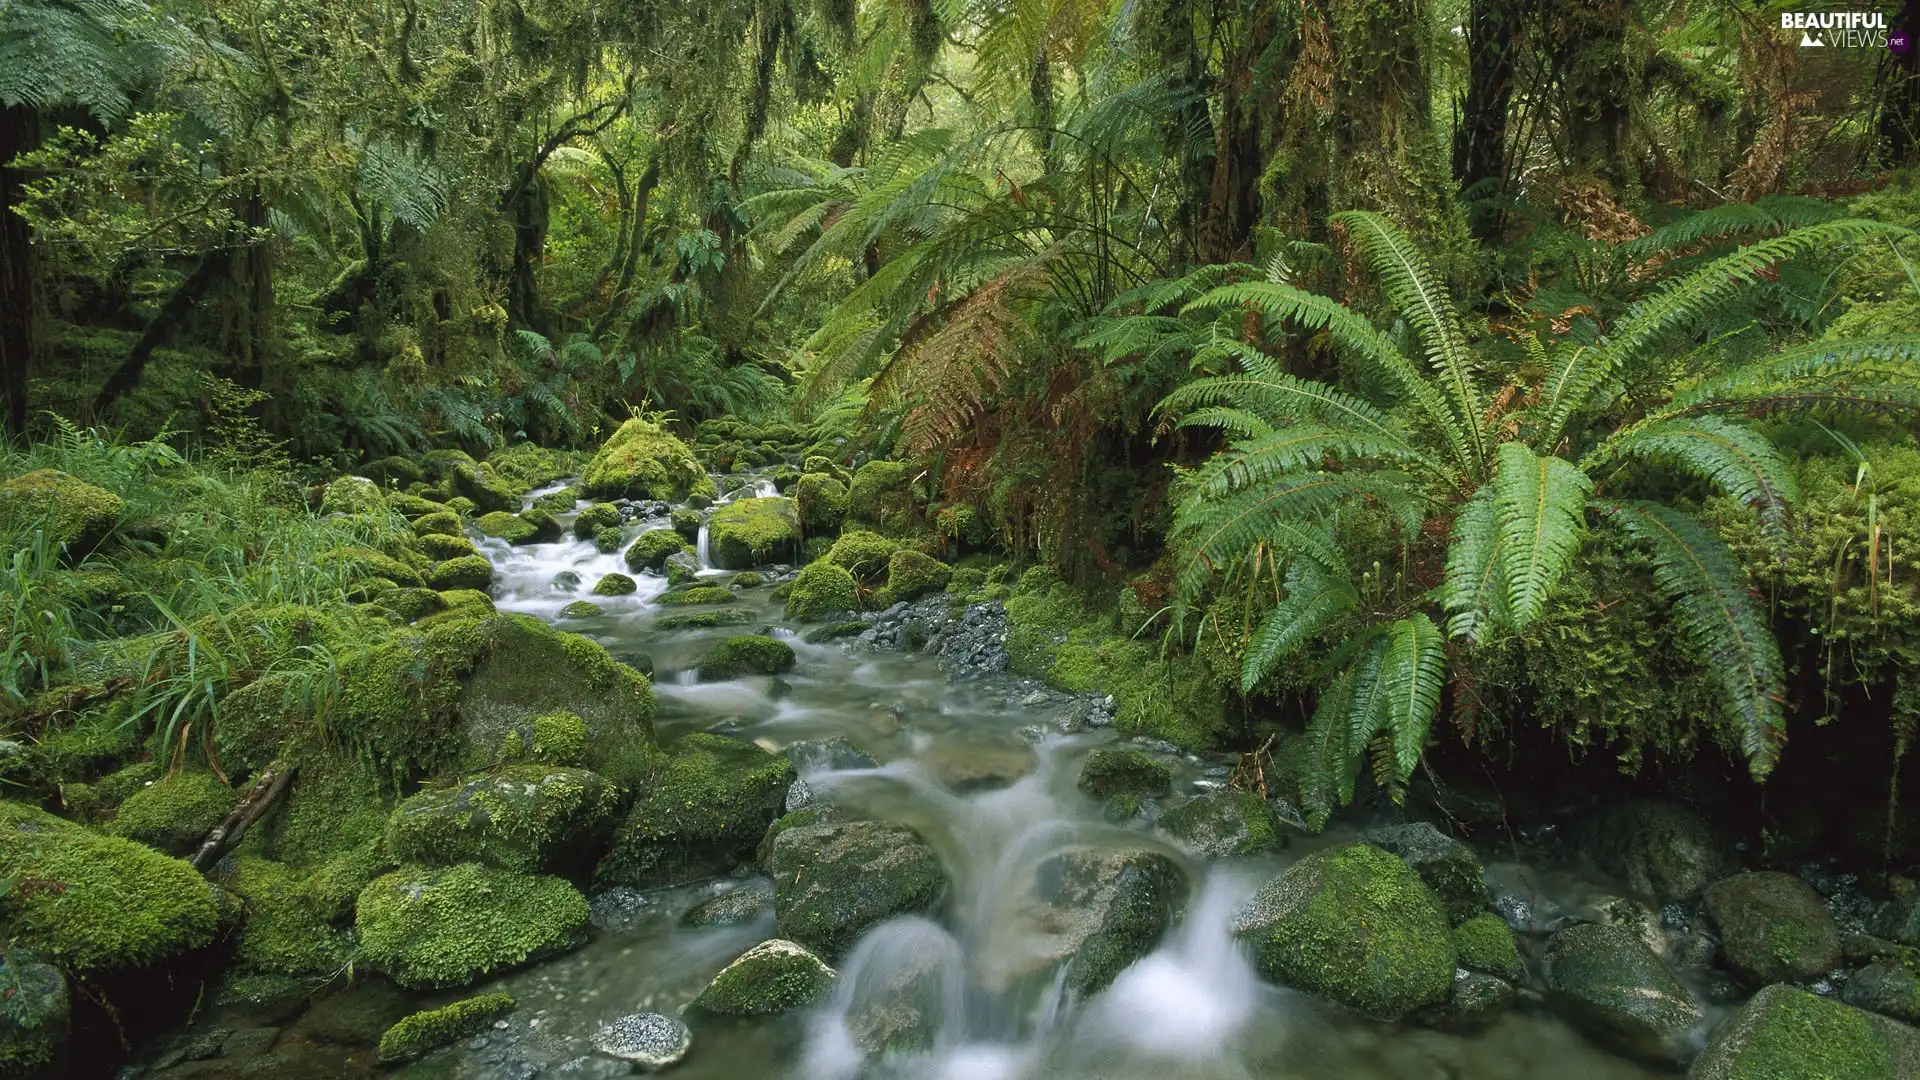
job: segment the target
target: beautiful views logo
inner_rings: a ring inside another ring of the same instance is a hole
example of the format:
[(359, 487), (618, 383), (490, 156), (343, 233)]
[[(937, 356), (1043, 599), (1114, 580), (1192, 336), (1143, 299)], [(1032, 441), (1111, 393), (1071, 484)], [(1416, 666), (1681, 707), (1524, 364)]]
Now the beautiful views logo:
[[(1878, 12), (1782, 12), (1781, 25), (1783, 29), (1801, 33), (1799, 45), (1803, 47), (1893, 48), (1886, 15)], [(1899, 37), (1904, 44), (1907, 36), (1902, 32)]]

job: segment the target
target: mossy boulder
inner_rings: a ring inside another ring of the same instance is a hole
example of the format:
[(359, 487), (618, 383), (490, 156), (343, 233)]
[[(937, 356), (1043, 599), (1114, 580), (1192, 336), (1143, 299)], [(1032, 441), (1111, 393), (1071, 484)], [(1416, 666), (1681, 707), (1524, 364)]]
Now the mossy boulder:
[(699, 585), (690, 585), (685, 587), (675, 587), (657, 597), (655, 602), (664, 606), (692, 606), (733, 603), (736, 597), (730, 590), (721, 586)]
[(50, 883), (44, 887), (14, 890), (0, 907), (11, 948), (37, 951), (65, 970), (82, 976), (141, 967), (173, 958), (212, 942), (221, 921), (221, 908), (207, 882), (185, 862), (161, 855), (144, 845), (99, 833), (19, 803), (0, 802), (0, 879)]
[(847, 489), (844, 483), (830, 475), (819, 473), (803, 473), (793, 485), (792, 494), (800, 521), (804, 529), (810, 534), (829, 534), (839, 529), (847, 511)]
[(415, 523), (424, 518), (439, 514), (452, 512), (444, 503), (408, 493), (395, 491), (384, 491), (384, 500), (387, 508), (401, 514), (403, 518)]
[(493, 570), (492, 564), (478, 553), (448, 559), (437, 563), (431, 568), (426, 577), (427, 586), (438, 591), (459, 590), (485, 590), (491, 585)]
[(245, 901), (246, 918), (236, 942), (235, 957), (249, 973), (305, 978), (327, 978), (353, 961), (357, 948), (342, 923), (358, 890), (385, 868), (385, 860), (368, 849), (360, 859), (341, 859), (308, 872), (275, 860), (244, 854), (237, 857), (222, 882)]
[(748, 675), (777, 675), (791, 670), (797, 661), (792, 648), (779, 640), (762, 636), (741, 636), (729, 639), (713, 649), (699, 664), (699, 677), (704, 681), (721, 681)]
[(406, 867), (371, 882), (358, 896), (355, 924), (368, 960), (397, 983), (413, 988), (466, 986), (484, 977), (572, 947), (583, 941), (588, 915), (586, 899), (562, 878), (518, 873), (467, 863), (444, 868)]
[(436, 1009), (425, 1010), (409, 1015), (382, 1033), (378, 1046), (378, 1061), (389, 1064), (411, 1060), (430, 1051), (491, 1030), (493, 1022), (511, 1013), (518, 1005), (509, 994), (495, 993), (464, 999)]
[(588, 499), (650, 499), (674, 502), (684, 501), (701, 480), (707, 479), (701, 465), (683, 442), (653, 423), (636, 417), (625, 421), (592, 458), (582, 475), (580, 486)]
[(1688, 1034), (1702, 1016), (1696, 1003), (1634, 928), (1624, 925), (1581, 924), (1559, 931), (1548, 942), (1544, 958), (1546, 978), (1553, 1002), (1564, 1014), (1598, 1040), (1622, 1052), (1655, 1062), (1672, 1062), (1682, 1054)]
[(1476, 915), (1458, 925), (1453, 932), (1459, 967), (1496, 976), (1516, 984), (1525, 984), (1527, 977), (1526, 969), (1519, 955), (1513, 932), (1499, 916), (1489, 912)]
[(692, 1008), (721, 1015), (744, 1016), (771, 1015), (810, 1005), (831, 992), (837, 973), (815, 954), (795, 942), (772, 938), (753, 947), (722, 969), (694, 1000)]
[(1911, 1024), (1920, 1022), (1920, 971), (1899, 959), (1881, 959), (1853, 972), (1842, 988), (1842, 997), (1848, 1004)]
[(849, 571), (830, 562), (820, 561), (807, 565), (794, 580), (785, 605), (788, 618), (799, 620), (815, 619), (859, 609), (858, 585)]
[(460, 537), (462, 528), (459, 516), (449, 511), (441, 510), (420, 517), (412, 521), (411, 528), (417, 537), (432, 535), (451, 537)]
[(608, 526), (598, 530), (591, 539), (597, 552), (605, 554), (610, 554), (620, 550), (624, 542), (624, 535), (620, 527)]
[(654, 624), (658, 630), (698, 629), (745, 625), (758, 621), (759, 617), (752, 611), (745, 608), (734, 607), (712, 609), (665, 616), (658, 619)]
[(681, 924), (690, 927), (738, 926), (751, 922), (772, 911), (774, 897), (770, 886), (758, 882), (732, 888), (697, 904), (682, 916)]
[(191, 854), (203, 839), (235, 806), (239, 798), (232, 789), (209, 772), (183, 771), (162, 778), (130, 795), (119, 809), (106, 831), (177, 856)]
[(1249, 856), (1274, 850), (1281, 845), (1272, 810), (1264, 799), (1253, 793), (1240, 791), (1221, 791), (1198, 796), (1161, 815), (1158, 826), (1184, 846), (1206, 858), (1227, 858)]
[(1920, 1075), (1920, 1033), (1905, 1025), (1781, 983), (1764, 988), (1716, 1029), (1705, 1051), (1695, 1060), (1688, 1074), (1689, 1080), (1905, 1080)]
[(903, 548), (889, 556), (886, 589), (889, 602), (910, 601), (927, 594), (944, 590), (951, 576), (952, 568), (947, 564), (916, 550)]
[(915, 491), (910, 467), (902, 462), (872, 461), (861, 467), (853, 476), (849, 485), (847, 517), (851, 520), (882, 528), (890, 532), (900, 532), (911, 528), (918, 518), (924, 499)]
[(826, 555), (826, 561), (843, 568), (862, 581), (875, 580), (889, 565), (889, 560), (900, 547), (898, 542), (865, 529), (855, 529), (847, 531), (834, 541)]
[(600, 578), (595, 584), (592, 590), (593, 594), (607, 597), (631, 595), (637, 591), (637, 582), (630, 576), (618, 573), (610, 573)]
[(447, 473), (447, 488), (454, 496), (468, 500), (474, 510), (482, 513), (515, 511), (519, 506), (520, 500), (514, 487), (484, 465), (457, 464)]
[(125, 511), (125, 503), (118, 495), (57, 470), (40, 468), (0, 483), (0, 535), (18, 532), (38, 525), (51, 540), (82, 550), (92, 548), (109, 533)]
[[(475, 526), (482, 534), (518, 545), (547, 542), (558, 539), (558, 523), (552, 525), (551, 536), (542, 527), (553, 520), (550, 515), (530, 510), (522, 514), (512, 514), (498, 511), (484, 514), (474, 522)], [(535, 513), (543, 515), (544, 520), (535, 520)]]
[(382, 487), (397, 486), (402, 487), (424, 481), (427, 477), (427, 472), (420, 464), (407, 457), (390, 456), (369, 462), (355, 469), (356, 473)]
[(1105, 989), (1122, 970), (1154, 950), (1184, 908), (1189, 888), (1187, 877), (1173, 860), (1154, 850), (1071, 851), (1048, 858), (1037, 869), (1027, 920), (1036, 930), (1035, 956), (1064, 964), (1065, 986), (1083, 999)]
[[(455, 559), (478, 557), (480, 552), (465, 536), (454, 533), (428, 533), (416, 537), (412, 542), (414, 549), (435, 564)], [(431, 572), (426, 576), (431, 577)]]
[(774, 840), (766, 862), (775, 884), (775, 932), (832, 958), (841, 955), (864, 929), (894, 915), (931, 910), (945, 895), (948, 880), (937, 856), (919, 835), (907, 826), (878, 820), (794, 826), (781, 831)]
[(423, 576), (412, 567), (390, 556), (367, 547), (347, 546), (322, 553), (317, 560), (321, 565), (338, 568), (348, 575), (361, 579), (364, 584), (373, 580), (383, 580), (402, 587), (418, 587), (424, 584)]
[(801, 534), (800, 525), (792, 500), (779, 497), (741, 499), (725, 504), (714, 511), (707, 523), (711, 556), (714, 565), (719, 569), (740, 570), (775, 562), (791, 562), (796, 554)]
[(671, 529), (653, 529), (642, 533), (627, 549), (624, 556), (627, 566), (633, 570), (661, 570), (669, 556), (691, 550), (687, 542)]
[(387, 831), (387, 848), (397, 860), (435, 867), (470, 862), (507, 870), (575, 875), (590, 867), (594, 854), (617, 820), (623, 802), (619, 788), (598, 775), (582, 769), (534, 764), (510, 766), (447, 788), (414, 794), (395, 809)]
[(561, 514), (573, 512), (577, 502), (577, 492), (570, 487), (537, 496), (532, 501), (533, 507), (551, 514)]
[(71, 1003), (65, 976), (54, 966), (34, 960), (29, 954), (0, 952), (0, 1077), (40, 1077), (58, 1074), (42, 1071), (55, 1063), (67, 1043)]
[(1139, 750), (1130, 748), (1101, 748), (1093, 751), (1084, 763), (1078, 782), (1079, 790), (1099, 799), (1118, 794), (1131, 794), (1141, 796), (1164, 796), (1171, 790), (1171, 771), (1167, 766)]
[(1709, 883), (1729, 875), (1735, 869), (1731, 851), (1723, 840), (1697, 813), (1678, 803), (1659, 800), (1637, 800), (1608, 809), (1587, 825), (1585, 849), (1599, 869), (1623, 882), (1637, 896), (1662, 904), (1693, 901)]
[(1234, 919), (1234, 935), (1250, 946), (1256, 971), (1273, 982), (1316, 993), (1379, 1019), (1398, 1019), (1419, 1008), (1445, 1001), (1451, 992), (1456, 956), (1444, 909), (1418, 875), (1397, 857), (1372, 845), (1354, 844), (1314, 852), (1262, 887)]
[(748, 742), (706, 733), (693, 733), (679, 740), (654, 773), (637, 784), (635, 800), (595, 875), (599, 884), (655, 888), (686, 883), (722, 874), (751, 859), (762, 836), (781, 810), (795, 773), (791, 763)]
[(1716, 882), (1704, 889), (1704, 907), (1718, 931), (1727, 966), (1749, 986), (1810, 979), (1837, 967), (1842, 956), (1838, 928), (1818, 893), (1798, 877), (1780, 872), (1764, 871), (1737, 875)]
[(319, 510), (322, 514), (338, 513), (353, 515), (378, 510), (384, 507), (383, 494), (378, 484), (371, 480), (357, 476), (344, 476), (326, 485)]
[(618, 528), (622, 523), (622, 516), (619, 508), (609, 503), (597, 503), (580, 511), (573, 523), (572, 530), (575, 537), (584, 540), (591, 540), (604, 528)]
[(669, 513), (670, 528), (690, 544), (697, 541), (698, 534), (704, 519), (698, 511), (686, 508), (676, 508)]
[(594, 618), (603, 614), (603, 608), (598, 604), (584, 600), (578, 600), (570, 603), (562, 607), (558, 613), (558, 617), (562, 619), (581, 619)]
[(1484, 870), (1476, 853), (1466, 844), (1441, 832), (1430, 823), (1417, 822), (1371, 829), (1365, 835), (1365, 840), (1398, 856), (1416, 871), (1446, 906), (1450, 921), (1458, 924), (1489, 908), (1493, 895), (1485, 882)]

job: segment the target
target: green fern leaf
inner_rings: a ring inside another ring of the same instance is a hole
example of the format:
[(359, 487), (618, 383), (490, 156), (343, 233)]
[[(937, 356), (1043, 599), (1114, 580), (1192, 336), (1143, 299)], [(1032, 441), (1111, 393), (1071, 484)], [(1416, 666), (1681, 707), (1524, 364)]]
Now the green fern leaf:
[(1348, 715), (1353, 704), (1355, 675), (1352, 667), (1339, 672), (1321, 691), (1312, 717), (1304, 734), (1304, 750), (1299, 794), (1308, 823), (1316, 830), (1323, 828), (1336, 806), (1336, 779), (1339, 769), (1353, 759), (1347, 745)]
[(1342, 740), (1343, 756), (1341, 760), (1324, 762), (1332, 770), (1335, 789), (1342, 806), (1351, 802), (1355, 793), (1355, 785), (1363, 751), (1386, 722), (1391, 689), (1383, 675), (1387, 660), (1389, 638), (1376, 636), (1353, 667), (1353, 682), (1346, 720), (1346, 732)]
[(1497, 522), (1491, 483), (1478, 490), (1456, 516), (1450, 536), (1445, 576), (1441, 591), (1441, 603), (1449, 615), (1448, 634), (1477, 643), (1482, 642), (1490, 629), (1512, 626), (1505, 591), (1506, 572), (1501, 559), (1501, 536)]
[(1495, 516), (1501, 542), (1501, 559), (1512, 626), (1520, 630), (1537, 617), (1577, 551), (1584, 532), (1584, 510), (1592, 482), (1573, 464), (1556, 457), (1540, 457), (1522, 443), (1508, 442), (1500, 445), (1492, 484)]
[(1358, 595), (1349, 581), (1327, 578), (1323, 573), (1296, 565), (1288, 570), (1287, 597), (1266, 614), (1249, 643), (1243, 663), (1241, 682), (1242, 693), (1249, 693), (1272, 671), (1275, 664), (1294, 653), (1339, 617), (1358, 603)]
[(1383, 713), (1380, 725), (1391, 737), (1398, 781), (1406, 782), (1421, 758), (1432, 718), (1438, 708), (1445, 679), (1445, 647), (1441, 632), (1425, 614), (1417, 614), (1393, 623), (1387, 630), (1380, 673)]
[(1653, 419), (1626, 429), (1595, 449), (1581, 465), (1590, 473), (1628, 458), (1650, 458), (1684, 469), (1752, 507), (1776, 527), (1784, 526), (1787, 508), (1800, 497), (1790, 465), (1769, 440), (1747, 425), (1714, 415)]

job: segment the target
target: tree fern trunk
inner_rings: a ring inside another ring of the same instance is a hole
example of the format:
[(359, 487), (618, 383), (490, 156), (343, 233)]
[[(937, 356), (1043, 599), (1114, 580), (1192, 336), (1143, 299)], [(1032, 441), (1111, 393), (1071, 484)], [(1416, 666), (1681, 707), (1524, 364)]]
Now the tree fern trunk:
[(39, 318), (36, 262), (27, 223), (14, 212), (25, 177), (20, 170), (5, 167), (14, 157), (27, 150), (37, 141), (38, 119), (32, 108), (17, 106), (0, 110), (0, 312), (6, 313), (0, 317), (0, 393), (6, 404), (6, 430), (17, 435), (25, 431), (27, 411), (27, 378), (35, 347), (35, 325)]
[(1472, 0), (1468, 44), (1469, 66), (1468, 85), (1454, 137), (1452, 171), (1469, 203), (1469, 227), (1475, 238), (1492, 240), (1500, 224), (1499, 187), (1505, 172), (1505, 148), (1510, 104), (1514, 88), (1516, 48), (1515, 34), (1519, 24), (1519, 9), (1514, 0)]

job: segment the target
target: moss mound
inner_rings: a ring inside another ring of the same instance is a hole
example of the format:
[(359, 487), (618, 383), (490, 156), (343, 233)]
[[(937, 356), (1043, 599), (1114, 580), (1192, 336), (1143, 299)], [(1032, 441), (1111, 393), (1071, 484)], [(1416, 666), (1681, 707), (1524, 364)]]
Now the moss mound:
[(455, 987), (468, 985), (482, 977), (579, 944), (589, 914), (585, 898), (562, 878), (506, 872), (469, 863), (446, 868), (408, 867), (374, 880), (359, 894), (355, 923), (368, 960), (400, 984), (409, 987)]
[(763, 636), (741, 636), (728, 639), (710, 652), (699, 665), (699, 677), (704, 681), (720, 681), (748, 675), (777, 675), (791, 670), (797, 661), (792, 648), (783, 642)]
[(888, 573), (886, 587), (888, 602), (910, 601), (929, 593), (944, 590), (952, 574), (952, 567), (917, 550), (903, 548), (892, 553), (887, 562)]
[(583, 540), (592, 539), (604, 528), (618, 528), (623, 522), (619, 508), (609, 503), (598, 503), (581, 511), (574, 520), (572, 530), (575, 537)]
[(816, 534), (831, 533), (839, 529), (847, 513), (848, 493), (846, 485), (831, 475), (811, 472), (802, 474), (793, 485), (792, 494), (800, 522), (807, 532)]
[(897, 542), (870, 531), (855, 529), (846, 532), (833, 542), (826, 555), (827, 561), (848, 571), (862, 581), (873, 579), (889, 565), (889, 560), (900, 547)]
[(800, 524), (792, 500), (778, 497), (740, 499), (717, 508), (708, 520), (709, 544), (714, 565), (720, 569), (741, 570), (772, 562), (791, 562), (796, 556), (800, 535)]
[(427, 586), (439, 591), (456, 590), (485, 590), (491, 585), (493, 570), (492, 565), (486, 558), (476, 553), (448, 559), (438, 563), (428, 572), (426, 579)]
[(734, 594), (726, 587), (693, 585), (689, 587), (675, 588), (657, 598), (656, 603), (667, 606), (689, 606), (732, 603), (735, 599)]
[(807, 565), (794, 580), (786, 604), (786, 613), (789, 618), (805, 620), (859, 610), (858, 586), (852, 575), (842, 567), (825, 560)]
[(519, 514), (496, 512), (484, 514), (475, 521), (475, 527), (485, 535), (503, 540), (516, 545), (555, 542), (561, 538), (562, 530), (556, 519), (546, 511), (533, 507)]
[(458, 515), (446, 510), (431, 512), (413, 520), (411, 527), (416, 536), (438, 535), (456, 537), (461, 534), (461, 523)]
[(847, 515), (849, 519), (897, 533), (909, 530), (918, 520), (923, 500), (914, 489), (909, 467), (902, 462), (872, 461), (863, 466), (854, 474), (848, 489)]
[(341, 513), (351, 515), (382, 509), (384, 501), (381, 489), (374, 481), (358, 476), (346, 476), (337, 479), (326, 485), (320, 507), (320, 513)]
[(751, 948), (720, 971), (693, 1002), (693, 1008), (724, 1015), (746, 1016), (774, 1014), (809, 1005), (825, 996), (832, 988), (837, 973), (823, 961), (798, 943), (774, 938)]
[(569, 603), (560, 609), (558, 617), (562, 619), (581, 619), (598, 617), (604, 613), (601, 606), (590, 601), (580, 600)]
[(4, 998), (0, 998), (0, 1077), (43, 1077), (51, 1074), (40, 1070), (54, 1062), (67, 1041), (70, 1012), (70, 999), (66, 979), (58, 969), (25, 956), (0, 953), (0, 988), (4, 988)]
[(592, 594), (602, 596), (619, 596), (630, 595), (637, 591), (637, 582), (631, 577), (625, 574), (611, 573), (600, 578), (593, 587)]
[(747, 742), (705, 733), (694, 733), (675, 744), (657, 772), (639, 785), (636, 799), (595, 876), (600, 884), (653, 888), (680, 884), (722, 874), (751, 859), (757, 845), (784, 805), (787, 789), (795, 774), (791, 762)]
[(744, 625), (755, 622), (757, 617), (753, 612), (744, 608), (724, 608), (720, 609), (692, 612), (665, 616), (658, 619), (655, 625), (659, 630), (669, 630)]
[(533, 764), (507, 767), (449, 788), (415, 794), (396, 807), (387, 830), (387, 849), (400, 861), (436, 867), (469, 862), (506, 870), (573, 874), (587, 868), (599, 843), (611, 829), (623, 804), (619, 789), (595, 773), (574, 768)]
[(42, 952), (66, 970), (79, 974), (113, 971), (149, 965), (210, 943), (220, 921), (219, 905), (207, 883), (187, 863), (163, 856), (141, 844), (99, 834), (36, 809), (15, 803), (0, 802), (0, 878), (49, 883), (48, 887), (11, 891), (0, 904), (0, 920), (14, 946)]
[(143, 843), (172, 855), (187, 855), (233, 809), (239, 797), (210, 772), (184, 771), (163, 778), (133, 793), (121, 807), (107, 830), (112, 834)]
[(635, 570), (660, 570), (669, 556), (691, 549), (688, 543), (671, 529), (653, 529), (642, 533), (627, 550), (624, 557), (629, 568)]
[(707, 479), (699, 463), (684, 443), (650, 422), (636, 417), (623, 423), (588, 463), (580, 482), (586, 497), (598, 499), (641, 498), (678, 502), (686, 500), (701, 480)]
[(1158, 823), (1161, 828), (1191, 849), (1209, 858), (1243, 857), (1274, 850), (1281, 845), (1271, 809), (1259, 795), (1242, 791), (1220, 791), (1196, 797), (1162, 815)]
[(378, 1060), (384, 1064), (410, 1060), (427, 1052), (479, 1034), (490, 1029), (493, 1022), (511, 1013), (518, 1005), (509, 994), (497, 993), (467, 998), (437, 1009), (426, 1010), (409, 1015), (383, 1033), (378, 1044)]
[(0, 534), (11, 534), (39, 525), (53, 541), (78, 548), (90, 548), (107, 535), (126, 509), (120, 496), (56, 470), (42, 468), (0, 483)]
[(1099, 799), (1122, 793), (1144, 796), (1160, 796), (1168, 794), (1171, 788), (1171, 772), (1167, 765), (1155, 760), (1140, 750), (1129, 748), (1101, 748), (1092, 752), (1083, 766), (1078, 782), (1080, 790)]
[(478, 557), (480, 553), (468, 539), (456, 533), (428, 533), (416, 537), (412, 545), (417, 552), (436, 564), (454, 559)]
[(1697, 1059), (1688, 1075), (1691, 1080), (1890, 1080), (1920, 1075), (1920, 1037), (1903, 1025), (1793, 987), (1775, 984), (1760, 991), (1717, 1030), (1705, 1052)]
[(380, 861), (370, 853), (358, 862), (363, 874), (354, 878), (345, 862), (326, 865), (309, 874), (277, 861), (246, 855), (239, 857), (225, 884), (241, 897), (247, 914), (237, 942), (236, 958), (249, 972), (301, 978), (322, 978), (331, 976), (353, 960), (355, 947), (341, 922), (353, 897), (340, 886), (349, 884), (355, 892), (377, 873)]
[(913, 829), (891, 822), (859, 821), (833, 824), (795, 824), (778, 832), (767, 859), (775, 887), (776, 933), (833, 957), (839, 955), (868, 927), (893, 915), (931, 910), (945, 895), (947, 881), (939, 859)]
[(1500, 917), (1491, 913), (1482, 913), (1461, 923), (1453, 932), (1459, 966), (1501, 977), (1513, 983), (1523, 985), (1526, 981), (1526, 970), (1519, 956), (1513, 933)]

